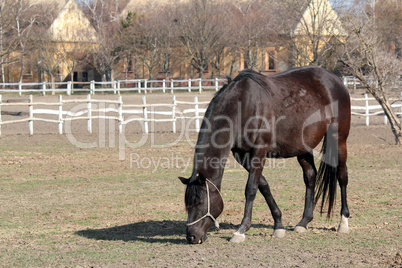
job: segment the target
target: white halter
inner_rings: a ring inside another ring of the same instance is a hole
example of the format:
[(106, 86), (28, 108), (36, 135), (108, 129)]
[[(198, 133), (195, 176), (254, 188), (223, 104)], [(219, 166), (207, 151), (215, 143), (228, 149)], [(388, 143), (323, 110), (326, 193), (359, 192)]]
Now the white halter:
[(221, 194), (217, 186), (210, 181), (211, 180), (206, 179), (206, 185), (207, 197), (207, 201), (208, 209), (206, 214), (197, 220), (190, 223), (187, 223), (187, 226), (189, 226), (193, 225), (197, 223), (203, 219), (207, 217), (209, 217), (214, 221), (215, 225), (215, 227), (219, 229), (219, 224), (217, 220), (210, 212), (210, 202), (209, 189), (208, 182), (214, 186), (220, 195), (222, 199), (223, 199)]

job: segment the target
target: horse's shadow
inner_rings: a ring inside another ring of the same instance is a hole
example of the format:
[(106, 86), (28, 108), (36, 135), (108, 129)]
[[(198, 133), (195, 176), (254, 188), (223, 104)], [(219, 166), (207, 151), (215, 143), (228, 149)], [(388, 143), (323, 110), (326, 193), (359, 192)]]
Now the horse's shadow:
[[(152, 221), (140, 222), (124, 225), (107, 228), (95, 229), (89, 229), (77, 231), (75, 234), (87, 238), (97, 240), (120, 241), (128, 242), (133, 241), (140, 241), (150, 243), (162, 243), (183, 244), (187, 243), (185, 238), (186, 228), (186, 222), (182, 221)], [(220, 230), (227, 230), (229, 229), (236, 230), (236, 226), (228, 223), (220, 223)], [(273, 228), (273, 226), (260, 224), (253, 225), (254, 228)], [(212, 231), (213, 227), (209, 230)]]
[(139, 222), (125, 225), (99, 229), (89, 229), (78, 231), (75, 234), (91, 239), (99, 240), (122, 241), (128, 242), (133, 241), (141, 241), (149, 243), (163, 243), (184, 244), (186, 243), (185, 234), (185, 221), (148, 221), (146, 222)]

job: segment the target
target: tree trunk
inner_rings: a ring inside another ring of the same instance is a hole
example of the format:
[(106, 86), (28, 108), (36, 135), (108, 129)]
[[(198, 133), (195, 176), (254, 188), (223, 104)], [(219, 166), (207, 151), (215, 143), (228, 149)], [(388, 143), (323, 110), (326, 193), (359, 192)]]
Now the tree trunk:
[(202, 79), (203, 78), (203, 74), (205, 69), (204, 67), (200, 66), (198, 70), (199, 70), (199, 78)]
[(392, 133), (394, 134), (396, 145), (401, 145), (402, 143), (402, 131), (401, 122), (400, 120), (393, 110), (390, 103), (389, 102), (388, 98), (385, 96), (381, 96), (378, 92), (370, 90), (370, 92), (373, 96), (378, 102), (381, 106), (384, 112), (387, 117), (391, 127)]
[(23, 75), (25, 70), (24, 53), (24, 48), (21, 53), (21, 64), (20, 75), (19, 82), (22, 82), (23, 78)]
[(149, 67), (148, 68), (149, 76), (149, 80), (152, 80), (153, 78), (152, 72), (153, 68)]
[(70, 71), (70, 75), (71, 85), (72, 89), (74, 89), (74, 74), (73, 70)]
[[(3, 27), (4, 26), (0, 25), (0, 55), (1, 73), (2, 73), (1, 80), (2, 83), (5, 83), (4, 64), (4, 57), (3, 52), (4, 54), (3, 37)], [(0, 13), (0, 20), (1, 18), (1, 11)], [(4, 84), (3, 87), (4, 89)]]
[(53, 74), (51, 72), (51, 84), (53, 91), (52, 90), (52, 95), (55, 95), (55, 78)]

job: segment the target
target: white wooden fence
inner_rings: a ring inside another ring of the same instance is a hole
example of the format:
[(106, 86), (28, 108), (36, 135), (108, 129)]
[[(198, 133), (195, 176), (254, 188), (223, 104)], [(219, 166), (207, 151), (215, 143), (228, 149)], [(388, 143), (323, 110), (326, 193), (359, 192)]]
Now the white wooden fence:
[[(15, 92), (21, 96), (24, 93), (41, 93), (42, 95), (46, 95), (46, 93), (62, 92), (68, 95), (70, 95), (75, 92), (87, 92), (94, 95), (97, 92), (112, 92), (115, 94), (120, 94), (120, 92), (131, 92), (146, 93), (158, 91), (163, 93), (170, 92), (172, 95), (176, 91), (201, 92), (207, 90), (213, 90), (218, 91), (222, 84), (227, 83), (226, 79), (214, 78), (216, 79), (188, 79), (182, 80), (176, 79), (164, 80), (149, 80), (145, 79), (125, 80), (118, 80), (110, 82), (98, 82), (94, 81), (88, 82), (70, 82), (72, 81), (53, 83), (46, 82), (38, 83), (0, 83), (0, 92), (6, 93)], [(80, 85), (81, 88), (74, 88), (74, 85)]]
[(342, 77), (343, 83), (348, 89), (350, 87), (348, 86), (352, 86), (353, 90), (356, 90), (357, 86), (360, 86), (361, 85), (360, 81), (356, 78), (352, 76), (344, 76)]
[[(143, 124), (143, 131), (149, 134), (149, 122), (172, 122), (172, 132), (176, 133), (176, 124), (178, 120), (190, 119), (195, 121), (195, 130), (199, 132), (200, 126), (200, 122), (206, 110), (206, 109), (199, 106), (206, 107), (209, 101), (203, 102), (198, 102), (198, 97), (194, 97), (194, 102), (189, 102), (176, 100), (176, 96), (172, 95), (172, 103), (167, 103), (147, 104), (146, 96), (142, 96), (142, 104), (124, 104), (122, 96), (118, 95), (117, 100), (101, 100), (93, 99), (89, 93), (86, 99), (74, 99), (64, 100), (62, 95), (59, 96), (58, 102), (34, 102), (31, 94), (28, 102), (11, 103), (2, 103), (2, 95), (0, 95), (0, 136), (2, 125), (28, 122), (29, 130), (29, 134), (33, 136), (34, 130), (34, 121), (40, 121), (58, 124), (58, 133), (63, 134), (63, 124), (68, 121), (79, 120), (87, 120), (88, 128), (88, 132), (92, 133), (93, 119), (101, 119), (117, 120), (119, 133), (123, 132), (123, 126), (133, 121), (137, 121)], [(365, 93), (363, 98), (351, 98), (352, 102), (352, 115), (356, 115), (365, 117), (367, 127), (370, 123), (370, 117), (379, 115), (384, 113), (380, 105), (373, 105), (369, 103), (375, 99), (369, 97)], [(28, 107), (28, 117), (20, 119), (3, 121), (1, 114), (2, 108), (7, 106)], [(68, 110), (65, 106), (70, 103), (80, 103), (86, 105), (85, 109), (77, 111)], [(402, 116), (402, 92), (400, 100), (392, 105), (398, 115)], [(37, 116), (41, 114), (57, 116), (57, 119), (50, 119)], [(53, 109), (34, 108), (39, 106), (53, 107)], [(166, 107), (165, 111), (158, 111), (156, 107)], [(364, 105), (353, 105), (354, 102), (364, 102)], [(387, 124), (387, 119), (384, 115), (384, 124)], [(98, 104), (97, 107), (93, 107), (94, 102)], [(111, 104), (107, 109), (106, 104)], [(131, 115), (139, 115), (134, 117)], [(190, 109), (189, 106), (194, 107)]]
[[(34, 134), (34, 122), (39, 121), (58, 124), (58, 130), (59, 134), (63, 134), (63, 125), (66, 121), (79, 120), (87, 120), (88, 132), (92, 133), (93, 119), (100, 119), (117, 120), (119, 133), (122, 133), (124, 125), (134, 121), (138, 121), (142, 123), (144, 132), (149, 134), (149, 122), (172, 122), (172, 132), (176, 133), (176, 124), (178, 120), (189, 119), (194, 120), (195, 124), (195, 130), (198, 132), (200, 128), (200, 122), (206, 110), (205, 108), (200, 108), (200, 106), (205, 107), (210, 102), (199, 102), (197, 95), (192, 102), (176, 100), (175, 96), (172, 97), (172, 103), (147, 104), (145, 96), (142, 96), (142, 104), (124, 104), (122, 96), (118, 96), (118, 100), (100, 100), (92, 99), (89, 93), (86, 99), (63, 100), (62, 94), (59, 97), (58, 102), (33, 102), (32, 94), (29, 97), (29, 102), (11, 103), (3, 103), (1, 94), (0, 97), (0, 136), (2, 125), (28, 122), (30, 136)], [(2, 121), (1, 113), (2, 107), (9, 106), (28, 106), (28, 117), (23, 119)], [(79, 103), (86, 104), (86, 109), (81, 109), (78, 111), (67, 110), (63, 109), (67, 103)], [(51, 119), (38, 117), (39, 114), (53, 115), (57, 116), (57, 119)], [(49, 109), (39, 109), (34, 107), (36, 106), (52, 106), (57, 108)], [(156, 111), (155, 107), (165, 107), (169, 109), (165, 111)], [(160, 115), (169, 116), (169, 118), (155, 118), (155, 115)], [(115, 104), (110, 106), (107, 109), (105, 104)], [(93, 103), (98, 103), (97, 107), (93, 107)], [(180, 105), (184, 109), (177, 109)], [(194, 106), (190, 109), (185, 107)], [(131, 115), (140, 115), (135, 117)]]
[[(365, 117), (365, 121), (367, 127), (370, 125), (370, 116), (374, 116), (384, 114), (384, 124), (387, 124), (388, 120), (382, 108), (378, 103), (375, 105), (370, 104), (370, 101), (374, 101), (376, 99), (372, 98), (369, 98), (367, 93), (365, 93), (363, 98), (351, 98), (352, 105), (351, 106), (351, 114)], [(401, 94), (401, 98), (399, 99), (390, 99), (390, 101), (397, 101), (400, 103), (393, 103), (391, 106), (396, 109), (396, 113), (397, 115), (402, 116), (402, 92)], [(353, 105), (354, 100), (355, 101), (364, 101), (364, 105)], [(356, 112), (358, 111), (364, 111), (362, 112)], [(397, 111), (398, 109), (399, 107), (399, 112)]]
[[(353, 90), (352, 92), (356, 91), (357, 87), (361, 86), (361, 84), (360, 80), (353, 76), (344, 76), (342, 77), (343, 83), (348, 89), (352, 88)], [(389, 88), (397, 89), (401, 87), (402, 85), (402, 77), (400, 76), (398, 76), (396, 77), (390, 81), (387, 82), (387, 86), (391, 87)], [(371, 77), (365, 76), (365, 78), (369, 84), (375, 83), (375, 80)], [(378, 83), (375, 84), (378, 86)]]
[[(76, 92), (86, 92), (90, 94), (94, 94), (97, 92), (112, 92), (115, 94), (120, 94), (120, 92), (131, 92), (146, 93), (158, 91), (164, 93), (168, 92), (174, 94), (175, 91), (201, 92), (207, 90), (213, 90), (218, 91), (221, 86), (228, 81), (225, 79), (220, 78), (208, 79), (201, 79), (175, 79), (151, 80), (145, 79), (123, 80), (119, 80), (108, 82), (99, 82), (95, 81), (87, 82), (70, 82), (72, 81), (51, 83), (52, 82), (30, 83), (0, 83), (0, 93), (17, 92), (20, 96), (24, 93), (40, 93), (44, 95), (47, 93), (62, 92), (68, 95), (70, 95)], [(352, 76), (343, 76), (342, 79), (345, 86), (354, 90), (361, 85), (360, 81), (356, 78)], [(402, 80), (397, 77), (394, 83), (396, 87), (402, 85)], [(78, 84), (79, 88), (75, 88)]]

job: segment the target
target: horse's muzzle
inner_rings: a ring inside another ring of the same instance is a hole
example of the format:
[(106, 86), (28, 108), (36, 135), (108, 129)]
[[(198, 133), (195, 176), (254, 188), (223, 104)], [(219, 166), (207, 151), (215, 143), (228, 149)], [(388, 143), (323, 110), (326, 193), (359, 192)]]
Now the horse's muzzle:
[(196, 236), (192, 235), (187, 235), (187, 237), (186, 238), (188, 243), (191, 244), (201, 244), (203, 243), (203, 239), (201, 238), (197, 238)]

